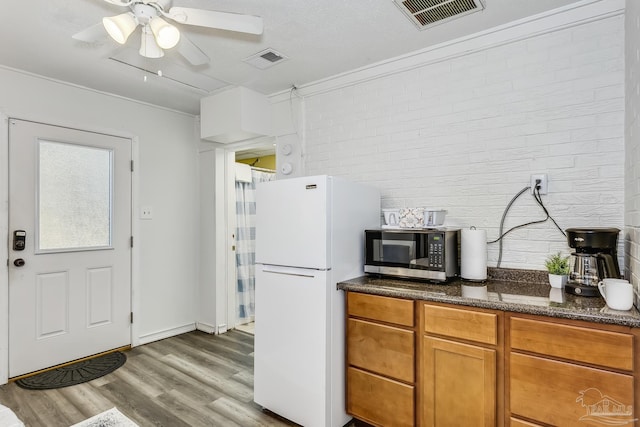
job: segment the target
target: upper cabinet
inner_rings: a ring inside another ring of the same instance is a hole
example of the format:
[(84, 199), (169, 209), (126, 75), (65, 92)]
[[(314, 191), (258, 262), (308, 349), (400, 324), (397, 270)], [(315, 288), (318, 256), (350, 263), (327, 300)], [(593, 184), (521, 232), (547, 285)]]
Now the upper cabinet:
[(271, 105), (266, 96), (259, 93), (243, 87), (236, 87), (201, 99), (201, 138), (207, 140), (226, 144), (271, 135), (272, 131), (272, 122)]

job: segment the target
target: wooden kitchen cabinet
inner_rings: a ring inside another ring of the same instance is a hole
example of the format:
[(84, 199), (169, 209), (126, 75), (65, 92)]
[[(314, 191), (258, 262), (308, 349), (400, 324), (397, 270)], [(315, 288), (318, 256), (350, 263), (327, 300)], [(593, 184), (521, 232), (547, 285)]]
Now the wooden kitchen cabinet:
[(414, 302), (410, 300), (347, 292), (347, 329), (346, 333), (347, 361), (347, 413), (358, 419), (377, 426), (415, 426), (415, 319)]
[(512, 425), (524, 425), (522, 418), (530, 422), (553, 426), (622, 425), (636, 417), (633, 410), (635, 397), (634, 366), (634, 337), (629, 328), (565, 320), (549, 321), (545, 318), (519, 315), (511, 315), (509, 319), (508, 386), (508, 403)]
[(632, 420), (640, 417), (640, 342), (640, 329), (622, 326), (434, 302), (416, 301), (347, 291), (347, 412), (356, 418), (376, 426), (436, 426), (504, 426), (523, 427), (635, 425)]
[(502, 352), (501, 313), (496, 311), (470, 309), (423, 302), (420, 324), (423, 336), (420, 354), (420, 426), (491, 426), (502, 425), (502, 420), (497, 411), (502, 407), (502, 377), (499, 373)]

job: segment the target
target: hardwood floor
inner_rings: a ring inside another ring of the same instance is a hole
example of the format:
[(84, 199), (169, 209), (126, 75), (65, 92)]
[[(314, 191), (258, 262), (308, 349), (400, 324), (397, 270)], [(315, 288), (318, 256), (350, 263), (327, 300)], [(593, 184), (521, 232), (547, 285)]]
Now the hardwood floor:
[(84, 384), (53, 390), (36, 391), (23, 389), (12, 383), (0, 387), (0, 403), (11, 408), (27, 426), (37, 427), (41, 426), (52, 427), (72, 425), (115, 406), (140, 426), (192, 427), (201, 426), (247, 427), (258, 426), (296, 426), (294, 424), (266, 411), (253, 402), (253, 335), (233, 330), (225, 334), (216, 336), (196, 331), (137, 347), (126, 353), (127, 361), (124, 366), (103, 377)]

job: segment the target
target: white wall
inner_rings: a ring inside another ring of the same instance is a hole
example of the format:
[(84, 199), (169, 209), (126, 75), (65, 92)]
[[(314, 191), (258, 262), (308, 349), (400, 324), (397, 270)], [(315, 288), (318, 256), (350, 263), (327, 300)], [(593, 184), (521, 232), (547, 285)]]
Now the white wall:
[(625, 231), (626, 277), (631, 279), (638, 291), (640, 291), (640, 3), (636, 0), (627, 0), (626, 5), (625, 33), (626, 85), (625, 150), (626, 157), (625, 166)]
[[(5, 69), (0, 69), (0, 111), (10, 117), (24, 118), (134, 136), (139, 141), (135, 180), (139, 183), (134, 218), (138, 218), (139, 206), (152, 206), (153, 220), (139, 221), (134, 250), (138, 255), (139, 271), (135, 287), (140, 291), (132, 296), (138, 304), (134, 314), (134, 344), (147, 342), (194, 328), (198, 274), (198, 168), (197, 145), (199, 140), (195, 117)], [(4, 208), (0, 213), (0, 223), (7, 224), (7, 214)], [(7, 188), (6, 174), (1, 172), (0, 187)]]
[[(621, 1), (605, 1), (508, 28), (498, 29), (478, 37), (434, 49), (418, 54), (379, 64), (379, 77), (373, 68), (357, 71), (307, 87), (304, 103), (304, 166), (307, 175), (333, 174), (381, 188), (383, 207), (421, 206), (440, 207), (448, 210), (447, 224), (487, 229), (489, 238), (495, 239), (503, 210), (513, 196), (528, 185), (531, 173), (548, 173), (550, 193), (542, 199), (560, 227), (612, 226), (622, 228), (624, 207), (624, 21)], [(543, 259), (552, 251), (569, 252), (565, 238), (550, 221), (511, 233), (505, 240), (502, 267), (544, 269)], [(526, 194), (515, 203), (507, 219), (505, 228), (545, 217), (531, 196)], [(489, 245), (489, 265), (497, 265), (497, 245)]]

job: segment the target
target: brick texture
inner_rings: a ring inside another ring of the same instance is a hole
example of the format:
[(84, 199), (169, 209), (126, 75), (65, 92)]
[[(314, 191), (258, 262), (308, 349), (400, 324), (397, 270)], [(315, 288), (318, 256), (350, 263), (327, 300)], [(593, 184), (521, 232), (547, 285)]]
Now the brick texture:
[[(381, 189), (383, 207), (423, 206), (448, 209), (447, 225), (472, 226), (486, 230), (490, 239), (496, 239), (502, 213), (511, 198), (529, 184), (530, 174), (547, 173), (549, 180), (549, 194), (542, 196), (544, 203), (561, 228), (603, 226), (623, 228), (625, 207), (624, 16), (614, 16), (464, 55), (305, 98), (305, 144), (303, 156), (306, 174), (330, 174), (373, 185)], [(544, 260), (551, 251), (569, 252), (565, 237), (550, 221), (511, 232), (505, 239), (501, 267), (544, 270)], [(544, 213), (527, 191), (514, 203), (506, 219), (505, 228), (545, 218)], [(627, 192), (626, 199), (636, 206), (626, 213), (636, 227), (640, 224), (640, 191), (637, 179), (639, 154), (636, 142), (635, 150), (626, 167), (636, 176), (633, 194)], [(497, 266), (498, 244), (489, 246), (489, 266)], [(635, 125), (627, 128), (627, 134), (640, 132), (634, 112)], [(634, 92), (639, 84), (636, 70)], [(640, 40), (636, 27), (633, 40)], [(621, 261), (624, 247), (621, 239)]]

